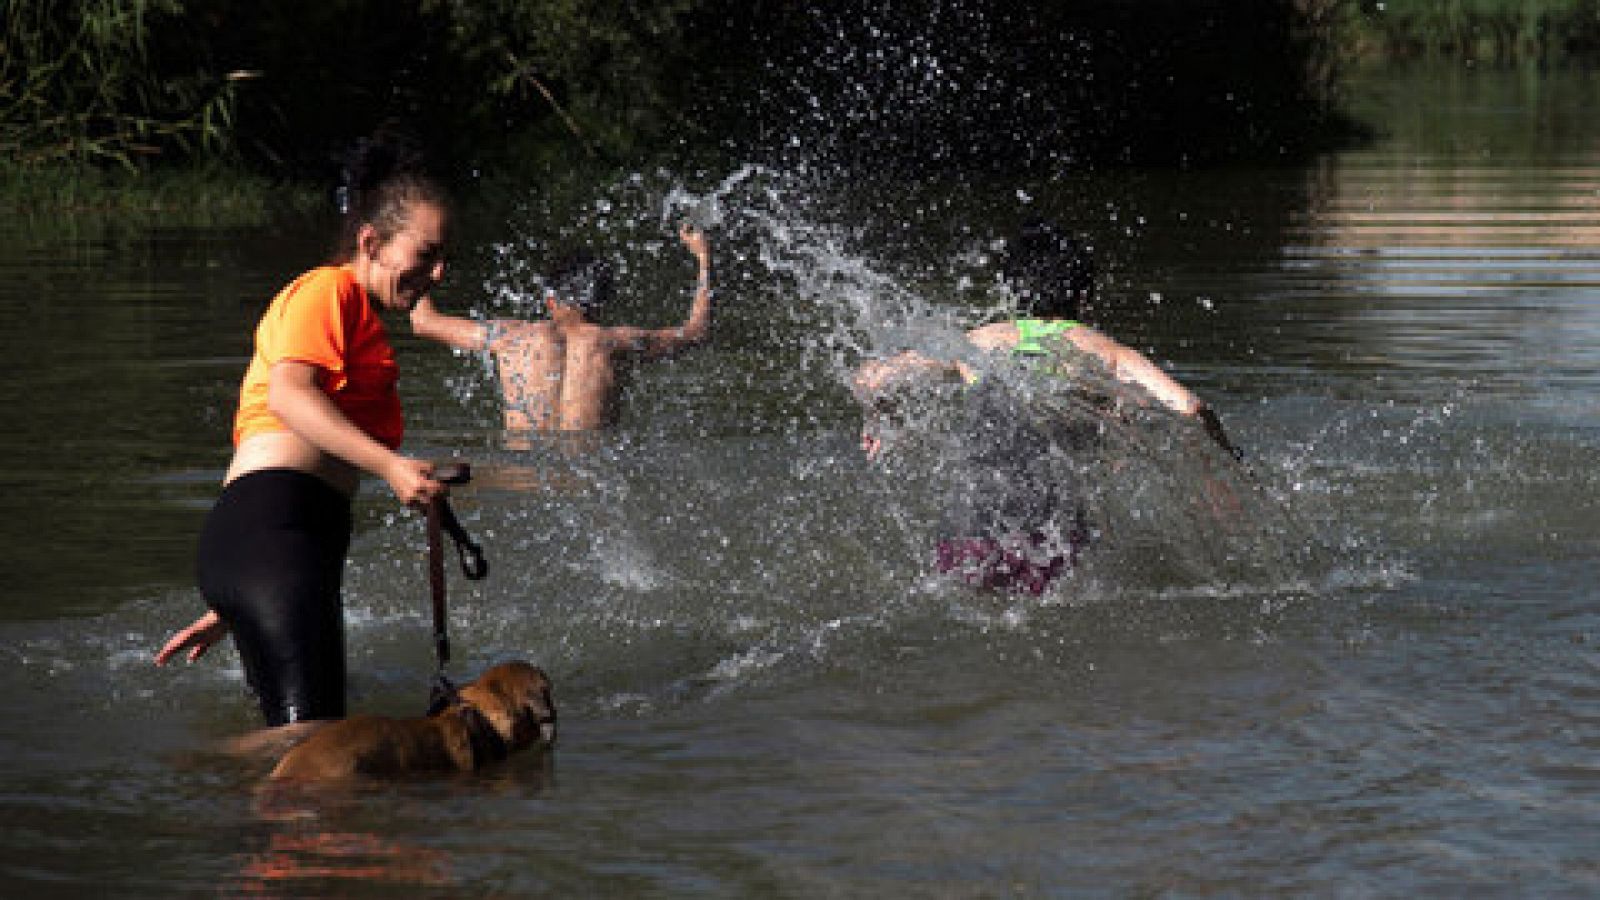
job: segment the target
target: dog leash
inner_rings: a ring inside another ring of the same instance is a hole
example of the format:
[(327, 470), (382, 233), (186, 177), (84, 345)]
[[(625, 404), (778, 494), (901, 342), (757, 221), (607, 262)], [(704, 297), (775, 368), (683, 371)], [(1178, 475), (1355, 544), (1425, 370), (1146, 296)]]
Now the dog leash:
[[(470, 538), (455, 515), (446, 497), (440, 496), (428, 505), (427, 516), (428, 564), (433, 616), (433, 634), (438, 666), (430, 696), (429, 715), (455, 701), (456, 689), (444, 673), (450, 657), (447, 621), (446, 586), (444, 571), (443, 534), (448, 532), (454, 542), (463, 573), (469, 580), (479, 580), (487, 576), (488, 566), (481, 547)], [(453, 486), (470, 482), (470, 467), (465, 463), (453, 463), (436, 466), (433, 475), (434, 480)]]

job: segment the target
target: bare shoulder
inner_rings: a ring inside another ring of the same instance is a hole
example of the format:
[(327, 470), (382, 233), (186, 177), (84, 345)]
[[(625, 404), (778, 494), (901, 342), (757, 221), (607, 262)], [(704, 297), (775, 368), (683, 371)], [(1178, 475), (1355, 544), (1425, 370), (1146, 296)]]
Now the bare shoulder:
[(1019, 342), (1019, 332), (1015, 322), (1006, 321), (980, 326), (967, 332), (967, 339), (975, 346), (983, 350), (1005, 349), (1013, 347)]
[(591, 349), (609, 343), (609, 334), (610, 328), (590, 322), (576, 322), (554, 323), (542, 323), (549, 329), (546, 333), (551, 339), (558, 340), (571, 349)]
[(626, 353), (642, 349), (644, 344), (653, 334), (654, 330), (635, 326), (593, 326), (596, 330), (594, 334), (595, 340), (601, 342), (612, 352)]
[(546, 340), (554, 336), (555, 328), (549, 321), (496, 320), (491, 333), (490, 349), (499, 349), (506, 344), (513, 343)]

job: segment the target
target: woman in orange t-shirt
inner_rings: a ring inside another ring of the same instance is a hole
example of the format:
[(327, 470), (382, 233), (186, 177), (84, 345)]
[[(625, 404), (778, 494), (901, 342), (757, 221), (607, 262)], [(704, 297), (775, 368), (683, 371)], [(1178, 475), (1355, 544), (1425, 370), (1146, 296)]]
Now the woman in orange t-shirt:
[[(448, 490), (432, 477), (432, 464), (397, 453), (403, 431), (395, 358), (379, 311), (409, 311), (441, 281), (447, 210), (443, 192), (431, 181), (414, 173), (375, 173), (372, 165), (359, 165), (344, 224), (342, 245), (335, 263), (303, 274), (278, 294), (255, 329), (255, 351), (244, 378), (233, 433), (235, 448), (220, 497), (207, 518), (200, 537), (197, 570), (208, 612), (173, 636), (155, 655), (158, 666), (183, 652), (192, 663), (231, 630), (248, 680), (270, 726), (345, 715), (345, 682), (341, 580), (351, 532), (351, 498), (363, 471), (384, 479), (402, 503), (421, 508)], [(393, 159), (368, 147), (368, 158)]]

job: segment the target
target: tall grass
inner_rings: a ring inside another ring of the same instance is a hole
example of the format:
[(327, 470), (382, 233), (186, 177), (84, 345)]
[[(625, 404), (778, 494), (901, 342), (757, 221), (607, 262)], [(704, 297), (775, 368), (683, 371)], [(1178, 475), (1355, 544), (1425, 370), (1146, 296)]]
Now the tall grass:
[(223, 153), (232, 141), (234, 86), (230, 79), (209, 74), (163, 72), (151, 64), (148, 39), (153, 30), (177, 23), (185, 11), (181, 0), (0, 0), (0, 164), (26, 168), (53, 164), (118, 166), (130, 171), (165, 153), (187, 158), (198, 152)]
[(132, 174), (118, 167), (104, 168), (54, 165), (25, 167), (0, 164), (0, 215), (11, 223), (25, 222), (31, 234), (47, 234), (91, 223), (136, 227), (246, 226), (267, 224), (279, 217), (312, 214), (332, 207), (326, 192), (309, 186), (284, 183), (224, 166), (165, 167)]

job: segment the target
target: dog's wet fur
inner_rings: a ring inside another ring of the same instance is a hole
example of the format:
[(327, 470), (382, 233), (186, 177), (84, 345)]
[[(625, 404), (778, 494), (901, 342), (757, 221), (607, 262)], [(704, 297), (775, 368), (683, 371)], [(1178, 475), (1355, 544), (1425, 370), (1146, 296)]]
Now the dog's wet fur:
[(536, 746), (549, 746), (555, 741), (556, 713), (549, 680), (542, 670), (526, 662), (514, 661), (493, 666), (459, 690), (438, 712), (419, 719), (361, 715), (322, 724), (284, 754), (268, 777), (276, 781), (326, 781), (366, 776), (383, 778), (428, 773), (474, 772), (521, 750)]

